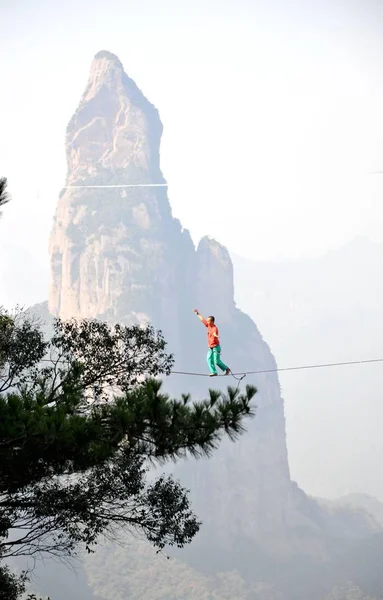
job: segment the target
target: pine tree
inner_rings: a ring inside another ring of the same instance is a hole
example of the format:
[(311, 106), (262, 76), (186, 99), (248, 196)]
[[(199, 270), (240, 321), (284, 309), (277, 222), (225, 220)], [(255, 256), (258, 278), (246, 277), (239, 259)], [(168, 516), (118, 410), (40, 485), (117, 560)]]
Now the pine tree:
[(244, 430), (243, 418), (254, 416), (251, 401), (257, 389), (248, 385), (244, 393), (229, 387), (226, 394), (210, 389), (205, 400), (193, 403), (189, 395), (174, 399), (162, 392), (162, 383), (156, 377), (170, 374), (174, 358), (166, 352), (166, 344), (161, 333), (149, 327), (110, 325), (94, 320), (55, 322), (53, 339), (46, 343), (40, 326), (22, 314), (12, 315), (3, 311), (0, 315), (0, 553), (3, 558), (11, 556), (51, 554), (71, 557), (81, 545), (91, 552), (101, 535), (114, 537), (123, 529), (141, 534), (158, 549), (173, 545), (182, 547), (193, 539), (201, 524), (191, 509), (187, 491), (170, 476), (162, 476), (149, 484), (145, 478), (151, 463), (162, 463), (189, 455), (194, 457), (211, 456), (224, 434), (235, 440)]

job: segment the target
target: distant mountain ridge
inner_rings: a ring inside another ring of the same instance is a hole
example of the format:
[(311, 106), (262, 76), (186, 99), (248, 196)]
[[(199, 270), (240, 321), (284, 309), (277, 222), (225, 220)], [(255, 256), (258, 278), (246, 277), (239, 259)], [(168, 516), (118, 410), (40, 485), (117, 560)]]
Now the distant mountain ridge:
[[(235, 290), (235, 299), (241, 309), (247, 312), (256, 322), (281, 367), (383, 358), (383, 245), (361, 237), (316, 259), (296, 260), (269, 263), (252, 261), (233, 255)], [(376, 364), (280, 373), (288, 419), (288, 448), (293, 475), (311, 494), (335, 497), (359, 491), (383, 500), (383, 478), (376, 477), (383, 459), (380, 424), (383, 419), (383, 408), (381, 388), (383, 363)], [(322, 439), (322, 430), (326, 430), (326, 444)], [(312, 460), (317, 466), (312, 470)]]

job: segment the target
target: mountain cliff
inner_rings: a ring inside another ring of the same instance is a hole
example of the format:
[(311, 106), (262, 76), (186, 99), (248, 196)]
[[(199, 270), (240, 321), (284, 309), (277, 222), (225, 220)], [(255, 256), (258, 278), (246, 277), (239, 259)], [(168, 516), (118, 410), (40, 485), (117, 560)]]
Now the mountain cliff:
[[(117, 57), (103, 50), (94, 57), (87, 86), (78, 107), (67, 128), (66, 141), (68, 172), (65, 187), (60, 195), (50, 240), (51, 268), (49, 312), (65, 319), (71, 317), (95, 317), (113, 322), (150, 322), (162, 329), (176, 358), (176, 370), (206, 373), (205, 350), (205, 331), (191, 311), (196, 305), (203, 314), (215, 314), (219, 327), (224, 359), (234, 371), (262, 371), (276, 368), (275, 360), (253, 321), (236, 307), (234, 300), (233, 267), (227, 250), (214, 240), (205, 237), (195, 249), (189, 233), (173, 216), (165, 187), (106, 187), (165, 183), (159, 160), (162, 125), (157, 111), (127, 75)], [(257, 386), (257, 416), (247, 432), (235, 446), (227, 441), (210, 461), (184, 461), (175, 472), (191, 489), (195, 509), (205, 522), (202, 532), (184, 555), (198, 569), (215, 569), (218, 562), (229, 570), (243, 567), (249, 577), (272, 579), (276, 564), (286, 565), (302, 556), (308, 561), (326, 563), (333, 538), (361, 537), (379, 529), (376, 522), (362, 518), (355, 520), (345, 514), (340, 521), (304, 493), (291, 481), (287, 454), (284, 409), (277, 373), (270, 372), (246, 377)], [(166, 388), (174, 395), (187, 390), (197, 397), (205, 392), (210, 382), (204, 378), (173, 375), (166, 381)], [(234, 383), (232, 379), (215, 379), (215, 388)]]
[[(165, 183), (159, 165), (159, 148), (162, 126), (158, 113), (124, 71), (117, 57), (107, 52), (100, 52), (93, 61), (88, 84), (76, 112), (68, 125), (66, 136), (66, 149), (68, 168), (66, 186), (60, 197), (50, 241), (51, 267), (51, 282), (49, 298), (49, 310), (65, 319), (72, 316), (95, 317), (144, 322), (150, 320), (157, 325), (164, 314), (178, 322), (180, 286), (182, 282), (182, 272), (186, 272), (193, 253), (193, 246), (188, 232), (182, 230), (178, 221), (173, 219), (165, 190), (161, 188), (97, 187), (93, 188), (76, 186), (108, 186), (130, 184)], [(171, 339), (177, 338), (177, 328), (171, 328)]]

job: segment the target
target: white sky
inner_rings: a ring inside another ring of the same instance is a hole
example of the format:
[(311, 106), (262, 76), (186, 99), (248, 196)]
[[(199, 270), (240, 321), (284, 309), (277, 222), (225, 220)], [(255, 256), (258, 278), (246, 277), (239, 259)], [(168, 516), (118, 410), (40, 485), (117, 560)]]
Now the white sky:
[(383, 6), (371, 0), (341, 2), (322, 0), (283, 1), (279, 0), (83, 0), (0, 0), (1, 37), (0, 174), (7, 176), (14, 201), (6, 209), (0, 227), (0, 261), (0, 304), (39, 302), (47, 297), (48, 275), (47, 243), (53, 214), (66, 169), (64, 149), (65, 128), (83, 92), (93, 55), (102, 48), (117, 54), (131, 77), (160, 111), (164, 127), (161, 161), (173, 209), (196, 241), (204, 234), (211, 234), (235, 252), (258, 260), (318, 254), (361, 233), (383, 240), (382, 176), (366, 176), (367, 171), (383, 168)]

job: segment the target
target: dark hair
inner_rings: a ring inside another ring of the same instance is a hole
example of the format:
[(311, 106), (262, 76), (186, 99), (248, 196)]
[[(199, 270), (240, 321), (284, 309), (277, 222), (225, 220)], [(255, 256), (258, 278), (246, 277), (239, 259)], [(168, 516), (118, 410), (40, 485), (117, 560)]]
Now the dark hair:
[(211, 319), (214, 324), (215, 321), (215, 317), (213, 316), (209, 316), (208, 319)]

